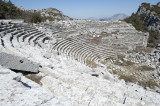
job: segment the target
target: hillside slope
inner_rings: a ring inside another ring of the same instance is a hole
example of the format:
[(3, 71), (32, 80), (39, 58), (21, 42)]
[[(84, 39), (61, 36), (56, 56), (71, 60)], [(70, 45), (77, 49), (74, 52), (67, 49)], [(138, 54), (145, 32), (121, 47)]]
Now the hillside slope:
[(18, 7), (13, 4), (12, 3), (11, 1), (7, 2), (0, 0), (0, 19), (24, 19), (25, 22), (30, 23), (37, 23), (42, 22), (47, 20), (52, 21), (59, 20), (57, 21), (62, 20), (68, 20), (72, 19), (70, 18), (62, 13), (62, 12), (54, 8), (50, 8), (39, 10), (26, 10), (22, 8), (24, 7)]
[(125, 19), (126, 22), (131, 23), (132, 23), (134, 27), (138, 30), (145, 32), (149, 32), (150, 34), (150, 36), (148, 42), (148, 46), (153, 47), (159, 43), (160, 41), (160, 3), (157, 3), (157, 5), (151, 5), (148, 3), (142, 3), (137, 12), (132, 14), (131, 16)]
[(41, 16), (42, 17), (49, 20), (49, 21), (53, 21), (57, 20), (55, 21), (64, 20), (70, 20), (71, 18), (65, 15), (60, 11), (55, 8), (45, 8), (47, 9), (37, 10), (26, 10), (33, 13), (39, 13)]

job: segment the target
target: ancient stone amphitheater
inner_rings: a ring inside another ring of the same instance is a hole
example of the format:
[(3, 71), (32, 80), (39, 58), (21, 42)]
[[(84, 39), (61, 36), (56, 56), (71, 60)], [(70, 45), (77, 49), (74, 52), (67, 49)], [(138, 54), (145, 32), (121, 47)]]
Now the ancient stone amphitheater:
[[(117, 59), (118, 54), (137, 49), (142, 50), (146, 49), (148, 37), (148, 33), (139, 32), (131, 25), (121, 21), (113, 22), (101, 22), (85, 20), (78, 20), (64, 21), (36, 24), (32, 25), (15, 20), (1, 20), (0, 23), (0, 80), (0, 105), (17, 105), (17, 103), (21, 105), (36, 105), (53, 106), (58, 105), (68, 106), (87, 105), (91, 106), (124, 105), (128, 106), (141, 105), (151, 105), (156, 106), (160, 105), (159, 101), (160, 97), (158, 93), (150, 91), (149, 88), (147, 90), (136, 84), (130, 83), (126, 84), (123, 80), (119, 80), (117, 76), (113, 76), (106, 66), (113, 63), (114, 59)], [(22, 75), (18, 72), (24, 73)], [(104, 64), (104, 62), (109, 64)]]

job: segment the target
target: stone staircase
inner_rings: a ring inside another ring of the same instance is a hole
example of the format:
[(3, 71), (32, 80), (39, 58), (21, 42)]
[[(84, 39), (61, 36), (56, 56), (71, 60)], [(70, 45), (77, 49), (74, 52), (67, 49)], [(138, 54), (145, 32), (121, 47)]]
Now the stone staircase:
[(5, 50), (9, 50), (13, 51), (17, 49), (23, 45), (29, 45), (33, 46), (33, 47), (37, 45), (41, 47), (44, 47), (45, 44), (43, 43), (47, 40), (49, 40), (49, 36), (48, 38), (44, 33), (39, 31), (34, 27), (27, 24), (19, 24), (5, 23), (1, 22), (0, 29), (0, 34), (1, 44), (0, 46), (3, 50), (5, 47)]

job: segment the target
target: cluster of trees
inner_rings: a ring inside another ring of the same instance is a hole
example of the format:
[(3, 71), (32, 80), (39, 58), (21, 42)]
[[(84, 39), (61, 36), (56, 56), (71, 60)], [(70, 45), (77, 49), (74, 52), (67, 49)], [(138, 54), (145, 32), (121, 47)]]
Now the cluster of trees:
[[(123, 20), (127, 22), (127, 23), (131, 23), (136, 29), (137, 30), (145, 32), (149, 32), (149, 36), (150, 34), (148, 41), (148, 45), (149, 47), (153, 47), (159, 43), (160, 41), (159, 37), (159, 33), (156, 31), (152, 31), (148, 29), (148, 26), (146, 22), (145, 21), (145, 20), (147, 16), (148, 15), (144, 14), (139, 15), (136, 13), (131, 13), (133, 14), (129, 17)], [(153, 11), (157, 13), (158, 13), (160, 12), (160, 8), (158, 6), (154, 5), (155, 6), (150, 6), (150, 4), (148, 3), (142, 3), (141, 7), (142, 6), (144, 7), (148, 10)]]
[(129, 17), (125, 19), (124, 19), (127, 23), (131, 23), (137, 30), (145, 32), (148, 32), (148, 28), (145, 22), (143, 21), (146, 16), (145, 14), (141, 15), (138, 15), (134, 13), (131, 13), (133, 14)]
[(12, 19), (19, 18), (21, 15), (22, 17), (22, 12), (14, 6), (11, 2), (11, 1), (6, 2), (2, 0), (0, 0), (0, 19), (7, 19), (14, 18)]
[(0, 19), (24, 19), (25, 22), (32, 23), (37, 23), (41, 22), (45, 20), (46, 19), (39, 14), (41, 13), (34, 13), (27, 11), (19, 10), (21, 9), (17, 8), (14, 4), (11, 4), (13, 3), (9, 0), (10, 1), (0, 0)]

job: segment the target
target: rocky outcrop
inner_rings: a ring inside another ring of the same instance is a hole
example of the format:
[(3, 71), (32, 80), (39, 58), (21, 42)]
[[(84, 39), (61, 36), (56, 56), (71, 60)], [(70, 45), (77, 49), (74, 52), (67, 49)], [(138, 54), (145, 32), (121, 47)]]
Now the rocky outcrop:
[(58, 20), (56, 21), (61, 20), (70, 20), (71, 18), (65, 15), (60, 11), (54, 8), (45, 8), (47, 9), (37, 10), (27, 10), (34, 13), (40, 13), (42, 17), (47, 17), (50, 21), (54, 21)]
[(137, 12), (138, 15), (144, 15), (145, 17), (145, 19), (144, 20), (147, 25), (149, 29), (149, 30), (153, 31), (157, 31), (160, 35), (160, 16), (158, 11), (160, 11), (160, 3), (157, 3), (157, 5), (151, 5), (147, 3), (142, 3), (142, 4), (139, 8)]
[(12, 70), (24, 71), (37, 73), (39, 69), (39, 64), (31, 61), (25, 58), (20, 57), (9, 54), (2, 52), (0, 54), (0, 65), (1, 65), (7, 68), (14, 69)]
[(54, 18), (58, 20), (68, 20), (72, 18), (70, 18), (62, 13), (62, 12), (54, 8), (48, 8), (46, 9), (42, 9), (41, 11), (41, 15), (44, 17), (50, 17)]

